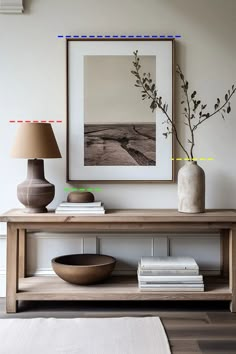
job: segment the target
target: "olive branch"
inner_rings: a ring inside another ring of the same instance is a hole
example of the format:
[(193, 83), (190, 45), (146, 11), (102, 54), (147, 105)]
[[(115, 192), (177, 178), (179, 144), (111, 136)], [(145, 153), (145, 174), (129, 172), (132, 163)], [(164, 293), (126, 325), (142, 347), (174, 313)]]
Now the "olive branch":
[(195, 132), (202, 123), (219, 113), (221, 114), (222, 119), (225, 119), (225, 115), (231, 113), (231, 108), (230, 101), (236, 90), (235, 84), (230, 88), (224, 96), (223, 102), (218, 97), (212, 110), (207, 109), (207, 105), (197, 98), (197, 92), (194, 90), (190, 95), (189, 88), (189, 84), (179, 66), (177, 64), (176, 72), (180, 79), (183, 92), (183, 98), (180, 105), (184, 105), (183, 111), (184, 119), (184, 124), (189, 128), (188, 148), (185, 148), (184, 144), (181, 142), (176, 124), (168, 113), (168, 104), (163, 102), (163, 98), (159, 94), (156, 84), (152, 79), (150, 73), (141, 73), (141, 68), (140, 59), (138, 56), (138, 49), (134, 53), (134, 59), (133, 63), (134, 69), (130, 72), (137, 78), (134, 86), (141, 88), (142, 100), (148, 99), (151, 101), (150, 108), (153, 113), (157, 108), (162, 111), (166, 118), (164, 122), (167, 125), (166, 132), (162, 134), (167, 138), (170, 134), (174, 134), (176, 140), (190, 161), (194, 159), (195, 136)]

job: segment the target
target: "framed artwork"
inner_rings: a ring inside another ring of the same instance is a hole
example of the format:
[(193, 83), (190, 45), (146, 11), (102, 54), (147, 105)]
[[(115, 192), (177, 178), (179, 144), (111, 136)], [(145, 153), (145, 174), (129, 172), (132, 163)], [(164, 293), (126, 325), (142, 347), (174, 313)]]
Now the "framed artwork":
[(142, 65), (142, 69), (149, 73), (157, 85), (158, 91), (168, 105), (168, 113), (172, 118), (174, 111), (174, 39), (122, 39), (67, 39), (67, 181), (72, 182), (154, 182), (173, 182), (174, 178), (173, 145), (173, 137), (164, 138), (165, 126), (163, 122), (166, 118), (160, 110), (152, 112), (149, 100), (142, 100), (141, 90), (135, 86), (135, 78), (131, 71), (133, 70), (134, 52), (137, 51)]

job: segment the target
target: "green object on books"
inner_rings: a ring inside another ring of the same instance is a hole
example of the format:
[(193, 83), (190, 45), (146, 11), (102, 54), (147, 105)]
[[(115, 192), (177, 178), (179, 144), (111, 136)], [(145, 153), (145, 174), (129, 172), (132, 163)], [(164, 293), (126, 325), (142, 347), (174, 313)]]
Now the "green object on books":
[(82, 188), (70, 187), (65, 187), (64, 190), (66, 192), (76, 191), (85, 192), (87, 191), (92, 192), (92, 191), (99, 192), (103, 189), (99, 188), (91, 188), (93, 187), (84, 188), (80, 187)]

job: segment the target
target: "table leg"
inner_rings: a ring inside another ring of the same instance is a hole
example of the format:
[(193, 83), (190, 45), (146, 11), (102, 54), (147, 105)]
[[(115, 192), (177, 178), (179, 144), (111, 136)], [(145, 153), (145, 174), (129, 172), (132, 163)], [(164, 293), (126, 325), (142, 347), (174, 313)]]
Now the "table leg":
[(225, 229), (221, 231), (221, 275), (227, 278), (228, 278), (229, 274), (229, 230), (227, 229)]
[(15, 313), (17, 310), (17, 306), (16, 295), (18, 288), (18, 229), (12, 224), (8, 222), (7, 229), (7, 278), (6, 301), (6, 313)]
[(19, 278), (25, 278), (26, 274), (26, 230), (24, 229), (20, 229), (19, 232)]
[(229, 281), (230, 289), (232, 292), (232, 300), (230, 306), (231, 313), (232, 312), (236, 312), (236, 228), (234, 227), (230, 230), (229, 235)]

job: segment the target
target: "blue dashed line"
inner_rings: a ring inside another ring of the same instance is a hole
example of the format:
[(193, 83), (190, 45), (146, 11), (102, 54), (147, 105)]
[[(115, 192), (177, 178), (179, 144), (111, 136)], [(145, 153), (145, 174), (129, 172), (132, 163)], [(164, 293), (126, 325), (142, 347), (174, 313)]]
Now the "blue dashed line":
[(182, 38), (182, 36), (180, 35), (141, 35), (119, 35), (121, 36), (115, 35), (94, 35), (88, 35), (90, 36), (84, 35), (81, 36), (77, 35), (57, 35), (57, 38), (177, 38)]

